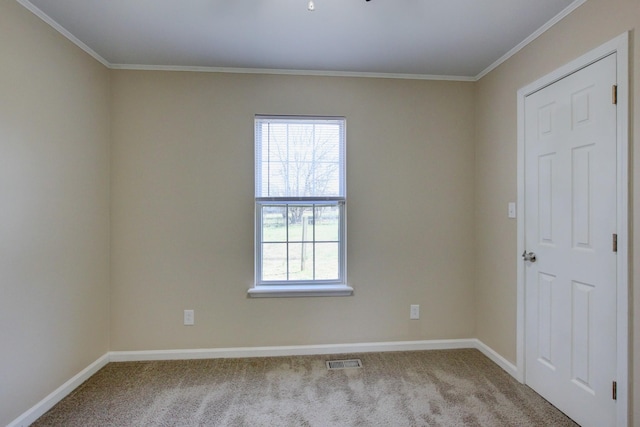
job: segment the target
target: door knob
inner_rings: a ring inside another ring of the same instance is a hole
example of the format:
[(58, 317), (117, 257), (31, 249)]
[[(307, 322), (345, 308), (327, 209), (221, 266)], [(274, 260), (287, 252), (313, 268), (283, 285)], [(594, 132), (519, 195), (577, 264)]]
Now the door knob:
[(522, 255), (523, 260), (526, 261), (532, 262), (536, 262), (536, 254), (532, 252), (528, 252), (527, 254), (526, 250), (525, 250)]

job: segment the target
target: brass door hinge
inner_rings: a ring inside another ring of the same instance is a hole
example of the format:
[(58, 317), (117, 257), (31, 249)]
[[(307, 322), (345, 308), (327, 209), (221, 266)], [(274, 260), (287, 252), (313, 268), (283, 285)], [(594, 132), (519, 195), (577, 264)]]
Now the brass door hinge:
[(613, 381), (612, 386), (612, 396), (613, 400), (617, 400), (617, 382), (615, 381)]
[(612, 237), (612, 248), (613, 252), (618, 252), (618, 236), (617, 234), (613, 234)]
[(613, 85), (612, 88), (612, 104), (617, 105), (617, 85)]

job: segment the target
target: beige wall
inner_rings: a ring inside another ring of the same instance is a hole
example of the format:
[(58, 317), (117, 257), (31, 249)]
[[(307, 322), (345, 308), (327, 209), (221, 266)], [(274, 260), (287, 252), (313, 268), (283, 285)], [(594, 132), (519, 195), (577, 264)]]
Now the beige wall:
[[(472, 83), (202, 73), (117, 71), (112, 74), (113, 94), (112, 201), (112, 299), (111, 328), (112, 350), (136, 350), (348, 343), (474, 337), (473, 264), (473, 140), (474, 104)], [(353, 297), (248, 299), (246, 293), (253, 281), (253, 117), (257, 113), (340, 115), (347, 116), (348, 282), (356, 289)], [(195, 309), (196, 326), (182, 326), (183, 309)], [(421, 320), (409, 321), (409, 304), (421, 304)]]
[[(516, 90), (627, 30), (632, 30), (632, 138), (640, 119), (633, 109), (639, 100), (640, 49), (635, 32), (640, 20), (640, 0), (591, 0), (478, 83), (165, 72), (108, 71), (16, 3), (0, 0), (0, 303), (0, 425), (4, 425), (109, 350), (141, 350), (340, 343), (477, 337), (508, 359), (515, 362), (516, 222), (505, 217), (507, 203), (516, 199)], [(350, 298), (247, 299), (253, 276), (253, 118), (254, 113), (344, 115), (348, 120), (348, 280), (357, 292)], [(196, 309), (196, 326), (182, 327), (182, 309)], [(408, 304), (421, 304), (421, 321), (408, 321)], [(640, 244), (640, 219), (633, 217), (633, 246)], [(632, 184), (633, 212), (640, 210), (640, 189)], [(640, 158), (632, 156), (633, 182), (640, 180)], [(640, 265), (631, 258), (632, 281), (640, 284)], [(639, 320), (635, 320), (633, 344), (640, 355)], [(640, 360), (634, 359), (634, 384), (640, 384)], [(636, 420), (640, 420), (640, 404), (635, 404)], [(640, 310), (639, 298), (634, 298), (634, 310)]]
[[(631, 137), (632, 154), (631, 177), (634, 183), (640, 182), (640, 157), (634, 154), (638, 152), (632, 129), (640, 129), (640, 118), (633, 106), (640, 104), (640, 46), (636, 30), (640, 25), (640, 0), (589, 0), (570, 15), (516, 55), (478, 82), (476, 88), (476, 140), (475, 185), (476, 207), (477, 268), (476, 301), (478, 338), (508, 359), (516, 362), (516, 223), (504, 214), (508, 201), (516, 201), (516, 91), (573, 59), (631, 29)], [(630, 256), (632, 275), (632, 296), (640, 294), (640, 264), (635, 256)], [(633, 247), (640, 247), (640, 216), (631, 214), (633, 235), (629, 238)], [(636, 317), (633, 323), (634, 354), (640, 354), (640, 317)], [(640, 186), (632, 184), (631, 204), (634, 212), (640, 212)], [(640, 385), (640, 360), (637, 356), (633, 360), (636, 391)], [(633, 297), (633, 304), (636, 312), (640, 311), (640, 299)], [(640, 420), (640, 404), (635, 404), (635, 420)]]
[(109, 75), (106, 69), (14, 1), (0, 0), (0, 425), (7, 424), (108, 351), (108, 255)]

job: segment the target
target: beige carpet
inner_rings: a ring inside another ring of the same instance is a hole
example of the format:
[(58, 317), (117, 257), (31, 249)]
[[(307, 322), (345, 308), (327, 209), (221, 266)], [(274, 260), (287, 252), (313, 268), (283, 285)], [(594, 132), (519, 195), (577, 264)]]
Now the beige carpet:
[[(412, 352), (372, 353), (348, 355), (121, 363), (110, 363), (37, 421), (34, 426), (359, 426), (574, 426), (573, 422), (526, 386), (521, 385), (477, 350), (445, 350)], [(325, 365), (327, 359), (361, 358), (364, 368), (328, 371)]]

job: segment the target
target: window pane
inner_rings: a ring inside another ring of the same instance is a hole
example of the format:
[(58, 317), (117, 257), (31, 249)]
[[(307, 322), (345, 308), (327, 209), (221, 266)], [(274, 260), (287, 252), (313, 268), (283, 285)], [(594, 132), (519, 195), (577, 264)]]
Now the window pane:
[(313, 255), (313, 245), (310, 243), (291, 243), (289, 246), (289, 280), (314, 280), (313, 273), (314, 264)]
[(332, 196), (339, 193), (339, 167), (337, 163), (316, 162), (313, 169), (314, 183), (315, 183), (314, 192), (315, 196)]
[(257, 242), (260, 253), (258, 269), (261, 273), (257, 281), (269, 284), (283, 284), (289, 282), (343, 282), (344, 242), (339, 241), (343, 237), (345, 185), (345, 123), (344, 118), (255, 116), (255, 189), (258, 220)]
[(335, 280), (339, 279), (339, 243), (315, 243), (316, 269), (316, 273), (315, 280)]
[(309, 205), (289, 205), (288, 212), (289, 210), (289, 241), (292, 242), (313, 241), (313, 206)]
[(319, 206), (314, 209), (316, 213), (315, 218), (316, 223), (315, 236), (316, 241), (323, 241), (338, 242), (340, 233), (340, 219), (339, 221), (340, 211), (339, 207), (335, 205), (329, 206)]
[(334, 125), (316, 124), (315, 130), (316, 160), (326, 162), (339, 163), (340, 159), (340, 152), (339, 147), (335, 144), (330, 143), (341, 138), (341, 130), (339, 126)]
[(344, 186), (341, 181), (344, 174), (344, 119), (300, 119), (256, 118), (256, 197), (344, 197)]
[(262, 206), (262, 242), (286, 242), (287, 238), (286, 207), (282, 206)]
[(287, 243), (266, 243), (262, 245), (262, 280), (267, 281), (273, 281), (278, 280), (280, 281), (287, 280)]

